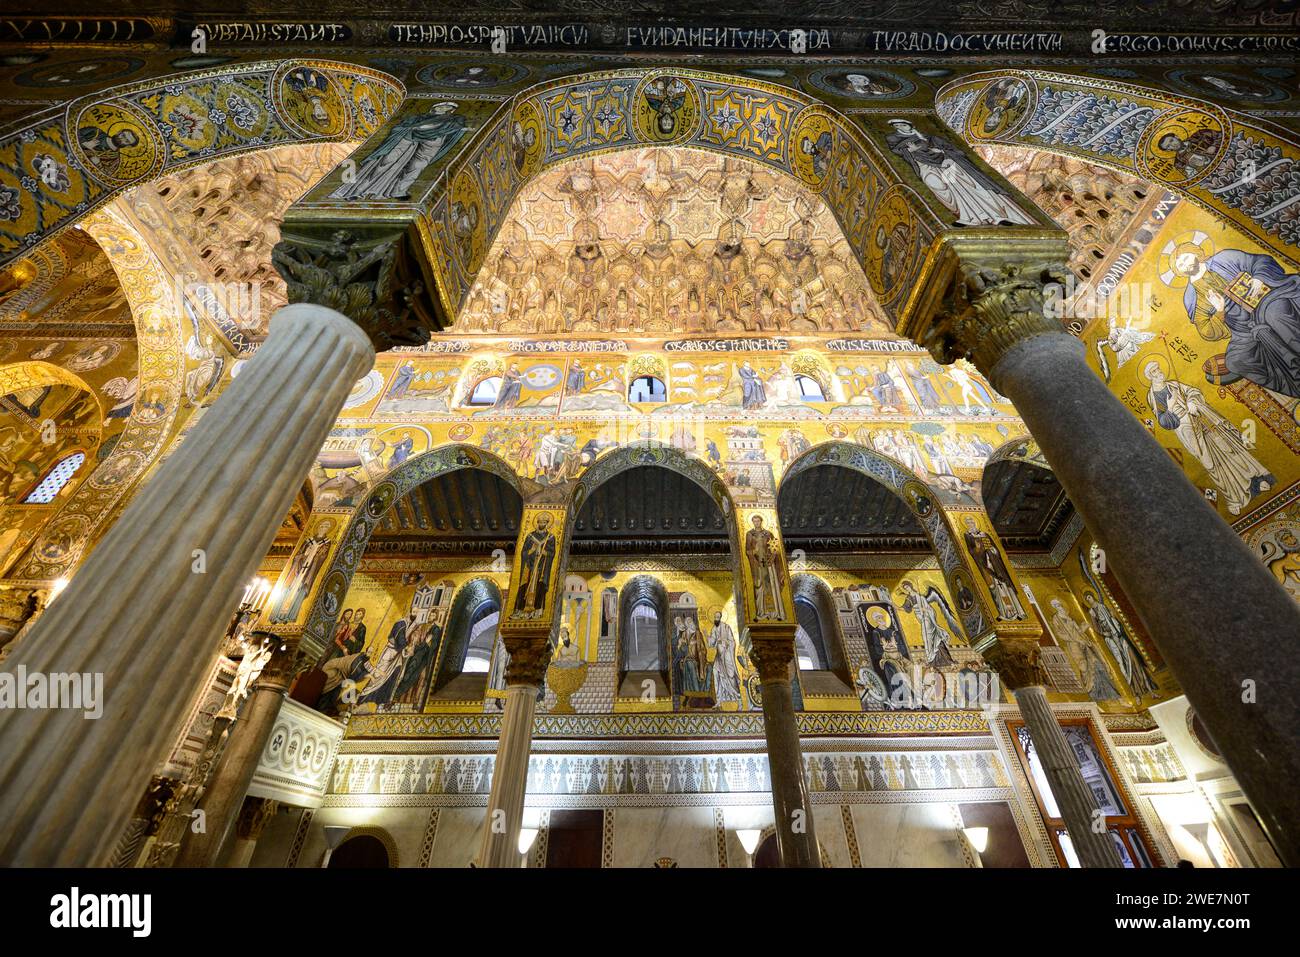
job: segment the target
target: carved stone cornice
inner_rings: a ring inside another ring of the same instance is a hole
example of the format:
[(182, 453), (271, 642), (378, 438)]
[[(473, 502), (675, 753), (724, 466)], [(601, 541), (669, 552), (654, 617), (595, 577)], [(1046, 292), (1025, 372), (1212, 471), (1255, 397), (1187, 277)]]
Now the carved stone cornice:
[(552, 646), (548, 632), (512, 633), (502, 632), (501, 639), (509, 656), (505, 671), (506, 685), (523, 684), (540, 687), (545, 677), (552, 655)]
[(378, 352), (401, 346), (420, 346), (429, 341), (431, 332), (443, 328), (430, 309), (431, 298), (415, 260), (409, 256), (405, 236), (386, 233), (376, 238), (364, 238), (352, 230), (336, 229), (325, 239), (314, 236), (285, 236), (272, 250), (272, 262), (286, 282), (289, 301), (320, 304), (348, 316), (366, 332)]
[(976, 648), (985, 661), (996, 673), (1001, 684), (1013, 692), (1022, 688), (1045, 684), (1046, 680), (1040, 664), (1040, 646), (1038, 638), (994, 634)]

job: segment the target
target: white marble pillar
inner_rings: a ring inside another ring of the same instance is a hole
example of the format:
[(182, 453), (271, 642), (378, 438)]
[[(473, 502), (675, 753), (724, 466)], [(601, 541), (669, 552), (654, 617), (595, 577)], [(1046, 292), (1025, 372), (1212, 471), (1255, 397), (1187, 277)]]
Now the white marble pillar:
[(526, 639), (503, 635), (503, 641), (510, 656), (506, 671), (506, 699), (477, 866), (482, 867), (519, 867), (518, 839), (523, 819), (532, 731), (537, 697), (552, 653), (548, 633)]
[(4, 665), (8, 672), (85, 674), (103, 682), (102, 717), (87, 721), (80, 710), (7, 710), (0, 715), (0, 865), (83, 866), (104, 864), (204, 677), (244, 589), (267, 550), (354, 383), (373, 365), (374, 351), (365, 333), (344, 315), (323, 307), (297, 303), (282, 309), (272, 318), (269, 337), (185, 440), (147, 482)]

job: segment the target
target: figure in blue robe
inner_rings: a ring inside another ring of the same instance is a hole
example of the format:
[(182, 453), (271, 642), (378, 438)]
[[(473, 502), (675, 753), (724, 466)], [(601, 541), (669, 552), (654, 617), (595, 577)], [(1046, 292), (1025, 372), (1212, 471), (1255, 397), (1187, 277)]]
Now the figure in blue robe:
[(1189, 318), (1204, 338), (1212, 341), (1229, 336), (1224, 365), (1229, 373), (1290, 397), (1300, 397), (1300, 275), (1287, 273), (1273, 257), (1229, 248), (1203, 260), (1198, 247), (1187, 244), (1175, 252), (1174, 270), (1189, 278), (1183, 300)]
[(742, 405), (744, 409), (762, 408), (766, 405), (767, 400), (764, 382), (746, 360), (737, 370), (742, 386)]
[(585, 372), (578, 360), (574, 359), (567, 376), (566, 389), (569, 395), (577, 395), (581, 393), (585, 386)]
[(409, 433), (405, 433), (400, 441), (394, 446), (393, 451), (388, 460), (388, 466), (390, 469), (407, 461), (413, 449), (414, 443), (413, 437)]
[(401, 399), (406, 395), (414, 379), (416, 370), (413, 362), (407, 361), (398, 368), (388, 392), (386, 398), (391, 399)]

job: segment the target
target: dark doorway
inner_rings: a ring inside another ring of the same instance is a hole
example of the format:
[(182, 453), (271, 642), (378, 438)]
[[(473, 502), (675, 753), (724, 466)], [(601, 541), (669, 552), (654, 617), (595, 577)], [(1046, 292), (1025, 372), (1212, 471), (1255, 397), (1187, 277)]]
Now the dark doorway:
[(328, 868), (389, 868), (390, 864), (388, 851), (382, 841), (371, 835), (359, 835), (344, 841), (331, 855)]
[(545, 866), (549, 868), (600, 868), (603, 834), (603, 810), (553, 810), (550, 814), (547, 837), (547, 846)]

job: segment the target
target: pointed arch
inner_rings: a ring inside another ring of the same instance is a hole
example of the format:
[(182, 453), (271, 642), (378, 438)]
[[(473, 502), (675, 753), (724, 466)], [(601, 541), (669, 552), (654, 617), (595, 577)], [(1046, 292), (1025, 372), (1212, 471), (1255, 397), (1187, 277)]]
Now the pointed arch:
[(524, 497), (528, 491), (522, 478), (505, 462), (491, 452), (459, 443), (450, 443), (429, 450), (397, 466), (371, 487), (353, 511), (345, 532), (326, 573), (302, 631), (301, 647), (309, 657), (315, 658), (324, 653), (355, 571), (381, 518), (396, 501), (430, 479), (461, 469), (482, 469), (498, 476)]
[[(1296, 133), (1214, 101), (1129, 82), (1039, 70), (992, 70), (966, 75), (947, 84), (936, 94), (936, 110), (945, 123), (972, 144), (1005, 144), (1081, 158), (1088, 162), (1139, 177), (1182, 196), (1237, 227), (1264, 246), (1300, 266), (1300, 230), (1296, 229), (1295, 207), (1300, 203), (1300, 140)], [(1194, 148), (1172, 151), (1160, 141), (1173, 134), (1181, 143), (1196, 135)]]
[(850, 469), (872, 478), (899, 496), (909, 508), (926, 534), (957, 608), (966, 636), (972, 643), (993, 630), (995, 618), (983, 602), (971, 571), (958, 544), (938, 496), (924, 481), (896, 461), (870, 448), (842, 441), (830, 441), (813, 447), (794, 460), (782, 475), (777, 491), (793, 476), (813, 467), (828, 465)]

